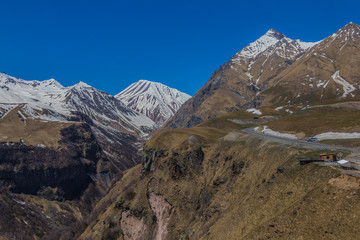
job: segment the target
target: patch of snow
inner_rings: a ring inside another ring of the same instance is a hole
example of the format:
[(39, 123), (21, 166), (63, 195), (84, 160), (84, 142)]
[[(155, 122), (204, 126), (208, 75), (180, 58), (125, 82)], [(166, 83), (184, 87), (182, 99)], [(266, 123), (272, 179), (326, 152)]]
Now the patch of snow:
[(360, 133), (355, 132), (351, 133), (332, 132), (325, 132), (327, 133), (322, 133), (315, 136), (313, 136), (319, 139), (319, 140), (330, 139), (351, 139), (360, 138)]
[(340, 165), (348, 163), (349, 161), (342, 159), (344, 160), (340, 160), (336, 162), (340, 164), (342, 164)]
[(245, 110), (248, 112), (254, 113), (252, 114), (262, 115), (262, 112), (261, 111), (254, 108), (252, 108), (250, 109)]
[(326, 88), (330, 81), (331, 80), (328, 80), (323, 87), (324, 90)]
[(285, 133), (281, 133), (276, 131), (274, 131), (270, 129), (266, 126), (264, 126), (262, 132), (265, 134), (279, 137), (291, 139), (297, 139), (296, 135), (292, 134)]
[(278, 111), (284, 108), (283, 107), (282, 105), (281, 107), (278, 107), (274, 109), (277, 111)]
[(18, 115), (21, 117), (24, 122), (25, 126), (26, 124), (26, 117), (20, 112), (22, 111), (18, 111)]
[(343, 90), (344, 92), (342, 96), (342, 97), (346, 97), (347, 95), (357, 89), (351, 84), (344, 79), (340, 76), (340, 72), (338, 69), (332, 76), (333, 80), (337, 83), (343, 86)]
[(23, 201), (15, 199), (12, 199), (17, 203), (23, 205), (27, 204)]

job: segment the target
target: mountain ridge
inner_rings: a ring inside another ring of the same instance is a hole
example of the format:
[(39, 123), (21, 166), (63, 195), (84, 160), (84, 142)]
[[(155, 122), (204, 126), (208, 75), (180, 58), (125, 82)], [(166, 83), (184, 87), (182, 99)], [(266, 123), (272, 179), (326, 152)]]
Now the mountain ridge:
[(119, 93), (114, 96), (122, 102), (127, 106), (132, 109), (136, 111), (144, 114), (154, 121), (160, 126), (164, 124), (170, 117), (174, 115), (184, 102), (190, 98), (190, 95), (179, 91), (179, 90), (172, 88), (160, 83), (147, 80), (139, 80), (129, 86)]
[[(278, 105), (286, 103), (275, 98), (282, 98), (278, 95), (286, 92), (286, 97), (294, 99), (298, 93), (294, 96), (288, 96), (287, 91), (293, 92), (297, 89), (302, 89), (311, 93), (311, 89), (305, 90), (302, 85), (299, 86), (295, 84), (301, 71), (293, 75), (291, 79), (294, 83), (290, 89), (285, 91), (278, 88), (281, 81), (286, 86), (285, 75), (299, 65), (317, 49), (321, 46), (328, 44), (332, 45), (334, 49), (348, 51), (345, 43), (339, 46), (340, 43), (336, 45), (335, 37), (342, 38), (348, 41), (350, 45), (359, 43), (353, 39), (357, 39), (357, 33), (359, 26), (353, 23), (349, 23), (332, 35), (335, 40), (329, 41), (329, 37), (320, 41), (312, 43), (306, 43), (299, 40), (292, 40), (276, 30), (271, 29), (258, 39), (245, 47), (234, 55), (230, 60), (215, 71), (207, 83), (196, 93), (192, 99), (183, 105), (170, 121), (166, 124), (165, 128), (192, 127), (205, 120), (224, 113), (258, 107), (264, 105), (269, 106), (273, 104), (277, 101)], [(344, 71), (340, 71), (341, 78), (337, 77), (339, 85), (340, 83), (350, 86), (342, 80), (350, 77), (357, 78), (356, 76), (342, 76)], [(352, 56), (347, 52), (347, 58), (351, 58), (352, 68), (356, 68), (357, 54)], [(333, 96), (338, 100), (342, 100), (335, 96), (340, 96), (341, 89), (337, 90), (338, 87), (332, 87), (339, 93), (329, 93), (328, 100)], [(331, 79), (336, 70), (325, 76), (319, 84), (323, 86), (326, 78)], [(314, 73), (322, 60), (314, 60)], [(346, 66), (346, 59), (342, 60), (338, 59), (345, 68), (350, 69), (350, 66)], [(356, 46), (353, 46), (353, 53), (356, 53)], [(306, 72), (306, 66), (304, 66), (301, 72)], [(305, 98), (298, 98), (299, 103)], [(334, 53), (332, 61), (336, 61)], [(310, 99), (308, 103), (316, 103)], [(307, 96), (312, 99), (317, 97)], [(279, 79), (284, 76), (283, 80)]]

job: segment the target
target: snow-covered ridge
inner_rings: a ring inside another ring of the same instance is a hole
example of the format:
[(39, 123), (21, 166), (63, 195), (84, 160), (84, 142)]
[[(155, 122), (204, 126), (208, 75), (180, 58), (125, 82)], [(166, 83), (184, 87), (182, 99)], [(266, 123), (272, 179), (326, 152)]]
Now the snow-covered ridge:
[[(232, 62), (239, 63), (242, 58), (249, 59), (254, 59), (261, 54), (265, 52), (270, 48), (275, 48), (281, 51), (277, 51), (281, 56), (281, 52), (285, 52), (283, 48), (287, 47), (292, 48), (293, 54), (291, 55), (295, 56), (302, 52), (306, 51), (311, 48), (320, 42), (304, 42), (300, 40), (294, 40), (287, 37), (274, 29), (271, 29), (258, 39), (248, 45), (235, 55), (232, 59)], [(273, 52), (275, 51), (270, 51)]]
[(360, 138), (360, 133), (356, 132), (350, 133), (332, 132), (325, 132), (327, 133), (322, 133), (315, 136), (313, 136), (319, 139), (319, 140), (332, 139), (353, 139)]
[(242, 57), (253, 58), (257, 56), (259, 54), (263, 52), (269, 47), (275, 44), (280, 40), (285, 37), (284, 35), (280, 33), (273, 29), (270, 29), (266, 34), (260, 37), (260, 38), (253, 42), (248, 45), (238, 53), (238, 56)]
[(134, 110), (140, 113), (145, 114), (159, 125), (163, 125), (168, 119), (174, 115), (177, 110), (181, 107), (183, 103), (191, 97), (191, 96), (185, 93), (181, 92), (176, 89), (172, 88), (157, 82), (153, 82), (146, 80), (140, 80), (132, 84), (128, 87), (116, 95), (115, 96), (118, 100), (122, 101), (125, 105)]
[(74, 114), (81, 113), (90, 118), (98, 127), (102, 128), (106, 127), (108, 131), (117, 131), (120, 129), (124, 129), (128, 132), (140, 135), (145, 135), (152, 129), (156, 129), (156, 124), (150, 119), (143, 114), (133, 111), (111, 95), (92, 87), (84, 82), (79, 83), (69, 87), (64, 87), (54, 79), (42, 81), (27, 81), (12, 77), (4, 73), (0, 73), (0, 103), (13, 104), (24, 104), (21, 111), (28, 117), (51, 121), (65, 121), (68, 119), (74, 119)]

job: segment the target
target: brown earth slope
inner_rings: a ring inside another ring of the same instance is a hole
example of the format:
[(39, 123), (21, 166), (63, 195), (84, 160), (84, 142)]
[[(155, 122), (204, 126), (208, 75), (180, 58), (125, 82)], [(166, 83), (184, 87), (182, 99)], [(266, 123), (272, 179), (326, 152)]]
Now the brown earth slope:
[[(265, 142), (245, 134), (222, 138), (228, 133), (247, 126), (234, 124), (224, 119), (193, 128), (161, 131), (146, 144), (142, 165), (129, 170), (104, 199), (100, 202), (91, 218), (84, 224), (88, 227), (76, 238), (83, 239), (270, 239), (355, 239), (359, 236), (360, 200), (360, 180), (350, 176), (341, 176), (337, 169), (310, 164), (305, 166), (299, 166), (297, 158), (303, 156), (317, 156), (322, 151), (313, 151), (293, 148), (283, 145)], [(225, 127), (220, 129), (216, 127), (221, 121)]]
[(96, 202), (101, 198), (111, 182), (111, 171), (113, 167), (103, 154), (100, 146), (91, 130), (90, 126), (82, 123), (60, 122), (50, 122), (26, 118), (18, 111), (21, 106), (15, 108), (0, 120), (0, 236), (6, 239), (38, 239), (46, 237), (53, 232), (70, 225), (89, 213)]

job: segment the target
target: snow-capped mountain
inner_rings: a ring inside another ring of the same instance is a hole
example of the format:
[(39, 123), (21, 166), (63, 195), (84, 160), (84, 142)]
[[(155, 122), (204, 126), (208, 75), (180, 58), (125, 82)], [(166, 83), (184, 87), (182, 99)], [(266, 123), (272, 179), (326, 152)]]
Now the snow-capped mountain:
[[(233, 62), (238, 62), (242, 58), (250, 58), (254, 59), (261, 54), (270, 55), (274, 50), (279, 55), (285, 57), (295, 57), (313, 47), (318, 42), (312, 43), (314, 42), (304, 42), (300, 40), (294, 40), (287, 37), (283, 34), (279, 32), (274, 29), (269, 29), (265, 34), (255, 41), (251, 43), (244, 48), (235, 55), (232, 59)], [(273, 49), (268, 48), (275, 46), (278, 45), (277, 47)], [(285, 49), (291, 47), (291, 50)]]
[[(116, 122), (121, 124), (126, 131), (135, 133), (141, 135), (146, 134), (145, 128), (154, 129), (155, 125), (153, 121), (144, 115), (130, 109), (111, 95), (96, 89), (83, 82), (80, 82), (74, 86), (64, 87), (54, 79), (42, 81), (27, 81), (20, 79), (1, 73), (0, 76), (0, 103), (26, 103), (29, 107), (46, 109), (52, 112), (60, 114), (70, 118), (74, 112), (81, 112), (99, 124), (103, 122)], [(44, 115), (31, 115), (31, 111), (26, 113), (31, 117), (45, 118), (43, 120), (50, 120)]]
[(176, 112), (191, 96), (187, 94), (174, 89), (160, 83), (148, 81), (149, 80), (139, 80), (128, 87), (116, 95), (115, 96), (118, 100), (122, 101), (125, 105), (134, 110), (147, 116), (160, 126), (164, 124), (169, 118), (173, 116)]
[(328, 38), (314, 43), (291, 39), (276, 30), (271, 29), (258, 39), (235, 54), (230, 60), (214, 72), (207, 84), (200, 89), (191, 100), (185, 103), (166, 126), (171, 127), (191, 127), (207, 119), (226, 112), (242, 110), (262, 106), (283, 106), (288, 104), (305, 106), (316, 104), (331, 103), (348, 100), (360, 100), (360, 74), (359, 70), (360, 60), (360, 26), (353, 23), (349, 23)]
[(304, 42), (300, 40), (294, 40), (287, 37), (274, 29), (270, 29), (268, 32), (252, 43), (247, 46), (232, 57), (230, 61), (232, 64), (232, 68), (236, 71), (243, 71), (249, 79), (249, 82), (258, 88), (262, 88), (264, 85), (268, 85), (268, 80), (279, 73), (285, 68), (290, 65), (300, 57), (307, 51), (320, 42)]
[(24, 119), (28, 118), (37, 119), (44, 121), (60, 122), (65, 121), (85, 122), (89, 124), (97, 139), (101, 144), (105, 154), (111, 159), (118, 163), (118, 167), (124, 169), (134, 164), (129, 162), (133, 160), (138, 151), (136, 146), (137, 142), (147, 136), (147, 134), (158, 127), (150, 118), (127, 107), (120, 101), (111, 95), (96, 89), (82, 82), (70, 87), (64, 87), (59, 83), (53, 79), (42, 81), (27, 81), (9, 76), (1, 72), (0, 77), (0, 116), (2, 117), (14, 108), (19, 107), (18, 114)]
[(191, 127), (210, 117), (230, 111), (236, 111), (248, 107), (250, 108), (258, 103), (257, 95), (264, 90), (273, 84), (272, 80), (298, 59), (306, 52), (319, 43), (307, 43), (300, 40), (294, 40), (287, 37), (283, 34), (273, 29), (269, 29), (265, 34), (255, 41), (251, 43), (237, 53), (226, 63), (219, 68), (211, 77), (207, 84), (198, 91), (191, 100), (184, 104), (182, 108), (177, 112), (172, 120), (167, 125), (167, 127)]
[[(281, 105), (288, 104), (295, 104), (308, 105), (350, 100), (352, 101), (360, 99), (360, 71), (359, 67), (360, 61), (360, 26), (350, 23), (345, 26), (333, 34), (316, 45), (304, 54), (282, 74), (273, 79), (274, 84), (268, 88), (268, 92), (261, 94), (264, 99), (263, 104), (269, 105), (277, 104)], [(282, 93), (279, 97), (280, 88)]]

